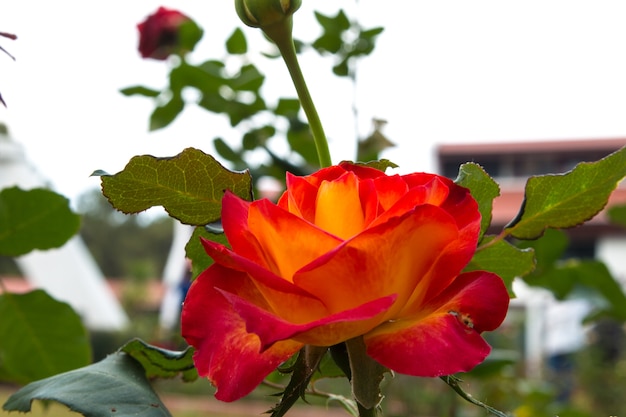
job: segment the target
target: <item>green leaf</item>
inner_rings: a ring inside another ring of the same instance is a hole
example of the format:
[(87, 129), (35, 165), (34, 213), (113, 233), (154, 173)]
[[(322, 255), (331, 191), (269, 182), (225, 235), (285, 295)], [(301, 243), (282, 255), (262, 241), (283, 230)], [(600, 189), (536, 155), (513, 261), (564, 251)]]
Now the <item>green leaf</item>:
[(312, 134), (309, 125), (296, 117), (294, 117), (289, 119), (289, 128), (287, 132), (287, 139), (291, 150), (302, 156), (308, 165), (315, 166), (320, 162), (317, 153), (317, 148)]
[(265, 77), (253, 64), (249, 64), (242, 67), (240, 71), (236, 76), (232, 78), (229, 84), (235, 91), (249, 91), (258, 92), (264, 81)]
[[(378, 170), (384, 172), (389, 168), (396, 168), (399, 166), (398, 165), (386, 159), (380, 159), (380, 160), (364, 162), (358, 162), (354, 164), (356, 165), (363, 166), (373, 168)], [(348, 162), (352, 163), (354, 162), (346, 161), (344, 162)]]
[(182, 98), (179, 94), (174, 94), (168, 102), (161, 106), (156, 107), (153, 111), (150, 117), (149, 130), (152, 131), (163, 128), (171, 124), (184, 108), (185, 104)]
[(194, 279), (203, 271), (213, 264), (213, 259), (207, 255), (201, 242), (201, 237), (206, 239), (212, 241), (228, 246), (228, 242), (225, 235), (222, 233), (212, 233), (207, 231), (205, 227), (196, 227), (190, 239), (185, 247), (186, 255), (192, 262), (192, 279)]
[(3, 406), (3, 410), (10, 411), (30, 412), (32, 401), (37, 400), (47, 401), (52, 400), (65, 405), (73, 411), (80, 413), (87, 417), (135, 417), (139, 416), (160, 417), (172, 417), (152, 388), (149, 383), (140, 364), (126, 353), (118, 352), (95, 364), (38, 381), (24, 387), (11, 396)]
[(276, 128), (270, 125), (266, 125), (259, 128), (254, 128), (245, 133), (242, 139), (242, 145), (244, 150), (253, 150), (259, 147), (265, 147), (265, 146), (269, 139), (273, 137), (276, 133)]
[(607, 214), (610, 221), (615, 224), (626, 228), (626, 205), (620, 205), (618, 206), (613, 206), (608, 209)]
[(380, 384), (384, 378), (384, 373), (389, 372), (389, 370), (371, 358), (366, 352), (366, 347), (362, 337), (356, 337), (345, 342), (346, 344), (350, 363), (351, 373), (352, 392), (356, 401), (367, 410), (371, 410), (379, 406), (382, 399), (380, 388)]
[(590, 219), (605, 207), (611, 193), (626, 174), (626, 146), (599, 161), (590, 163), (580, 163), (571, 171), (565, 174), (531, 177), (526, 184), (524, 203), (521, 210), (516, 217), (506, 228), (511, 235), (520, 239), (534, 239), (540, 236), (546, 228), (566, 228), (578, 225)]
[(131, 86), (133, 87), (128, 87), (120, 90), (121, 93), (126, 96), (138, 95), (148, 97), (156, 97), (160, 95), (160, 91), (143, 86)]
[(89, 338), (80, 318), (68, 304), (55, 300), (42, 290), (36, 290), (25, 294), (15, 294), (7, 292), (0, 294), (0, 380), (23, 384), (83, 366), (91, 361), (91, 352)]
[[(351, 374), (349, 366), (349, 360), (344, 342), (338, 345), (331, 346), (326, 354), (322, 358), (317, 369), (311, 378), (311, 383), (314, 384), (318, 380), (327, 378), (348, 377), (350, 380)], [(342, 351), (344, 355), (347, 374), (346, 373), (339, 364), (337, 358), (339, 353), (332, 354), (330, 351), (334, 349), (336, 353), (337, 350)]]
[(17, 187), (13, 187), (0, 190), (0, 255), (9, 256), (17, 256), (25, 254), (35, 249), (48, 249), (62, 246), (69, 239), (78, 232), (80, 225), (80, 216), (71, 211), (68, 199), (47, 189), (39, 189), (23, 190)]
[(187, 148), (177, 156), (168, 158), (157, 158), (150, 155), (136, 156), (131, 159), (124, 170), (114, 175), (101, 177), (103, 193), (115, 208), (125, 213), (137, 213), (154, 206), (163, 206), (169, 215), (185, 224), (196, 225), (204, 225), (218, 220), (221, 216), (221, 201), (225, 191), (229, 190), (240, 197), (248, 200), (252, 200), (252, 182), (248, 172), (238, 173), (229, 171), (212, 157), (197, 149)]
[(494, 240), (494, 236), (485, 236), (483, 243), (479, 248), (470, 262), (463, 271), (466, 272), (482, 270), (493, 272), (502, 278), (510, 293), (512, 294), (512, 282), (515, 277), (521, 277), (531, 272), (535, 266), (534, 252), (532, 248), (524, 249), (519, 249), (504, 240), (500, 240), (495, 243), (489, 244)]
[(317, 50), (321, 52), (328, 52), (333, 54), (340, 51), (344, 44), (342, 36), (344, 32), (350, 28), (350, 22), (343, 10), (340, 10), (335, 17), (327, 16), (315, 11), (315, 16), (318, 22), (322, 26), (323, 34), (318, 39), (313, 42), (312, 46)]
[(290, 118), (296, 118), (301, 107), (299, 100), (294, 98), (292, 99), (284, 98), (280, 98), (274, 110), (274, 114)]
[(584, 287), (593, 291), (604, 299), (609, 307), (603, 307), (602, 315), (609, 315), (620, 320), (626, 320), (626, 297), (621, 286), (612, 275), (604, 263), (599, 261), (570, 259), (541, 274), (524, 278), (529, 285), (540, 286), (553, 292), (557, 299), (565, 299), (576, 288)]
[(455, 183), (469, 189), (473, 198), (478, 202), (479, 210), (482, 217), (481, 222), (481, 231), (480, 238), (481, 240), (491, 223), (492, 215), (493, 200), (500, 195), (500, 189), (498, 185), (486, 172), (480, 165), (473, 163), (466, 163), (460, 166), (458, 177), (455, 179)]
[(196, 380), (198, 376), (192, 357), (194, 350), (190, 347), (183, 351), (173, 351), (150, 345), (139, 339), (133, 339), (118, 350), (128, 354), (141, 364), (145, 371), (146, 375), (149, 379), (160, 378), (172, 378), (180, 374), (185, 382), (190, 382)]
[(220, 88), (226, 84), (227, 80), (223, 75), (223, 67), (216, 63), (210, 61), (198, 66), (191, 65), (185, 61), (173, 69), (170, 73), (170, 87), (173, 93), (180, 95), (182, 91), (185, 87), (192, 87), (196, 88), (204, 94), (219, 95)]
[(531, 275), (538, 275), (549, 269), (554, 268), (557, 262), (561, 259), (569, 244), (569, 239), (564, 231), (552, 229), (547, 229), (542, 237), (538, 239), (530, 241), (520, 241), (515, 245), (521, 249), (531, 248), (535, 251), (536, 267)]
[(245, 54), (247, 51), (247, 42), (245, 36), (243, 32), (240, 28), (236, 28), (235, 30), (227, 40), (226, 43), (226, 48), (229, 54)]
[(203, 35), (203, 30), (198, 26), (196, 22), (192, 20), (188, 20), (180, 25), (178, 29), (178, 41), (180, 48), (182, 52), (188, 52), (193, 51), (196, 45), (201, 39)]
[(222, 138), (215, 138), (213, 142), (214, 147), (217, 153), (223, 158), (231, 162), (238, 163), (244, 163), (243, 159), (241, 155), (230, 147)]

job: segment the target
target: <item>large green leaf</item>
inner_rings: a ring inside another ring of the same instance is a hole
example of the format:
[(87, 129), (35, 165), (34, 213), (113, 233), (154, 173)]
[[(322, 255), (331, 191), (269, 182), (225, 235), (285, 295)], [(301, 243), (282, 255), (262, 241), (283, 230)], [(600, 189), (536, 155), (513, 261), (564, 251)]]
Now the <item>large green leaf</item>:
[(64, 404), (74, 411), (82, 414), (87, 417), (135, 417), (139, 416), (154, 417), (170, 417), (171, 415), (150, 385), (141, 365), (126, 353), (118, 352), (95, 364), (47, 378), (30, 384), (14, 393), (3, 406), (4, 410), (11, 411), (30, 412), (32, 400), (51, 400)]
[(193, 353), (193, 349), (190, 347), (183, 351), (173, 351), (148, 344), (140, 339), (133, 339), (122, 347), (120, 351), (128, 354), (141, 364), (145, 371), (146, 375), (149, 379), (158, 378), (172, 378), (180, 374), (185, 382), (190, 382), (196, 380), (198, 375), (192, 359)]
[(513, 221), (505, 229), (513, 236), (520, 239), (534, 239), (540, 236), (546, 228), (566, 228), (578, 225), (594, 217), (598, 212), (604, 208), (611, 193), (626, 174), (626, 146), (599, 161), (590, 163), (580, 163), (571, 171), (565, 174), (531, 177), (526, 184), (524, 203), (521, 210)]
[(16, 187), (0, 190), (0, 255), (9, 256), (17, 256), (25, 254), (35, 249), (48, 249), (62, 246), (68, 240), (79, 231), (80, 224), (80, 216), (72, 212), (69, 206), (69, 202), (65, 197), (46, 189), (33, 189), (26, 191)]
[(183, 223), (193, 225), (204, 225), (218, 220), (221, 216), (221, 201), (225, 191), (229, 190), (244, 199), (251, 200), (252, 187), (250, 175), (246, 172), (238, 173), (229, 171), (212, 157), (197, 149), (189, 148), (173, 158), (159, 158), (150, 155), (136, 156), (131, 159), (124, 170), (114, 175), (102, 175), (102, 187), (103, 193), (115, 208), (125, 213), (137, 213), (154, 206), (163, 206), (170, 215)]
[(524, 276), (533, 271), (535, 264), (534, 252), (532, 248), (524, 249), (519, 249), (507, 242), (502, 240), (492, 243), (494, 236), (486, 236), (481, 246), (463, 272), (479, 270), (489, 271), (495, 273), (501, 277), (505, 283), (510, 293), (512, 293), (512, 283), (514, 278)]
[(69, 305), (55, 300), (42, 290), (36, 290), (25, 294), (14, 294), (6, 292), (0, 295), (0, 380), (23, 384), (83, 366), (91, 361), (91, 350), (88, 336), (80, 318)]
[(492, 215), (493, 200), (500, 195), (500, 189), (498, 185), (484, 170), (480, 165), (473, 163), (465, 163), (460, 167), (458, 176), (455, 181), (458, 184), (469, 189), (473, 197), (478, 203), (481, 216), (481, 239), (491, 223)]

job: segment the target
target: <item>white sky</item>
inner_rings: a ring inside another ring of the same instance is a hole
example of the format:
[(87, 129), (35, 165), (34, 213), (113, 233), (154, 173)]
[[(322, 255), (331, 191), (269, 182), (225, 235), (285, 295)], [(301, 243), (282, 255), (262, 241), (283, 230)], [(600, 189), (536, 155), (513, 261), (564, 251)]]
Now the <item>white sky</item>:
[[(360, 63), (357, 95), (360, 114), (358, 124), (362, 135), (368, 132), (372, 116), (389, 120), (385, 132), (399, 146), (383, 155), (401, 165), (401, 172), (435, 170), (433, 155), (436, 143), (556, 139), (626, 137), (626, 3), (621, 0), (585, 1), (570, 0), (482, 1), (452, 0), (428, 1), (400, 0), (391, 2), (368, 0), (306, 1), (295, 17), (295, 37), (310, 40), (318, 33), (311, 14), (314, 7), (328, 15), (343, 6), (366, 27), (385, 26), (374, 54)], [(166, 84), (166, 63), (141, 59), (137, 52), (137, 24), (160, 5), (181, 10), (196, 20), (205, 30), (203, 41), (189, 59), (194, 62), (224, 57), (223, 41), (239, 22), (232, 1), (162, 0), (90, 2), (74, 0), (20, 0), (0, 5), (0, 31), (16, 33), (19, 40), (0, 39), (0, 44), (17, 58), (16, 62), (0, 55), (0, 91), (10, 108), (0, 110), (0, 121), (7, 123), (13, 138), (25, 146), (28, 157), (58, 190), (72, 199), (85, 189), (99, 186), (99, 180), (88, 176), (95, 169), (118, 172), (134, 154), (174, 155), (191, 145), (213, 154), (211, 141), (215, 136), (238, 137), (225, 120), (190, 105), (170, 128), (154, 133), (147, 132), (148, 118), (154, 104), (148, 99), (121, 96), (119, 89), (138, 84), (159, 88)], [(303, 69), (329, 137), (334, 162), (354, 158), (354, 127), (351, 85), (330, 75), (331, 62), (312, 54), (302, 60)], [(295, 95), (281, 63), (256, 62), (267, 75), (268, 95)], [(248, 38), (261, 48), (265, 43), (259, 31), (247, 29)]]

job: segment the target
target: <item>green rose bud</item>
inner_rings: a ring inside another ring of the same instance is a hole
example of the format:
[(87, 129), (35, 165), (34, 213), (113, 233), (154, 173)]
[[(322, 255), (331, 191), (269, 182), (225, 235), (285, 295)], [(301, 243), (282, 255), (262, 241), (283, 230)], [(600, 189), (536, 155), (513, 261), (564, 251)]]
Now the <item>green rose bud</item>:
[(235, 0), (236, 10), (241, 20), (247, 25), (253, 27), (260, 28), (265, 31), (267, 28), (286, 21), (290, 19), (292, 14), (301, 6), (302, 0)]

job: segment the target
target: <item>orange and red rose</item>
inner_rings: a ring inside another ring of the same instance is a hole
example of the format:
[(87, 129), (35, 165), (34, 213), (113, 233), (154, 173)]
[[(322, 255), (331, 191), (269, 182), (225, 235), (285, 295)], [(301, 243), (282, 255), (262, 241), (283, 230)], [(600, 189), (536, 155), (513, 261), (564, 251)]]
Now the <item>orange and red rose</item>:
[[(156, 12), (149, 16), (142, 22), (137, 25), (139, 33), (139, 43), (138, 50), (143, 58), (150, 58), (158, 60), (164, 60), (173, 54), (177, 54), (182, 55), (192, 50), (195, 45), (202, 35), (202, 31), (190, 18), (179, 11), (160, 7)], [(184, 27), (185, 33), (182, 33)]]
[(480, 229), (480, 215), (477, 204), (468, 191), (446, 178), (432, 174), (387, 175), (372, 168), (343, 163), (304, 177), (287, 175), (287, 190), (276, 204), (266, 200), (247, 202), (227, 192), (223, 200), (222, 223), (231, 248), (209, 241), (202, 242), (215, 263), (199, 276), (189, 290), (182, 313), (182, 334), (196, 350), (194, 360), (200, 375), (207, 376), (218, 389), (215, 397), (229, 402), (248, 394), (273, 370), (305, 345), (330, 346), (357, 337), (363, 338), (369, 356), (396, 372), (418, 376), (440, 376), (469, 370), (485, 359), (491, 349), (480, 334), (498, 327), (506, 315), (509, 297), (502, 280), (495, 274), (482, 271), (461, 273), (475, 252)]

